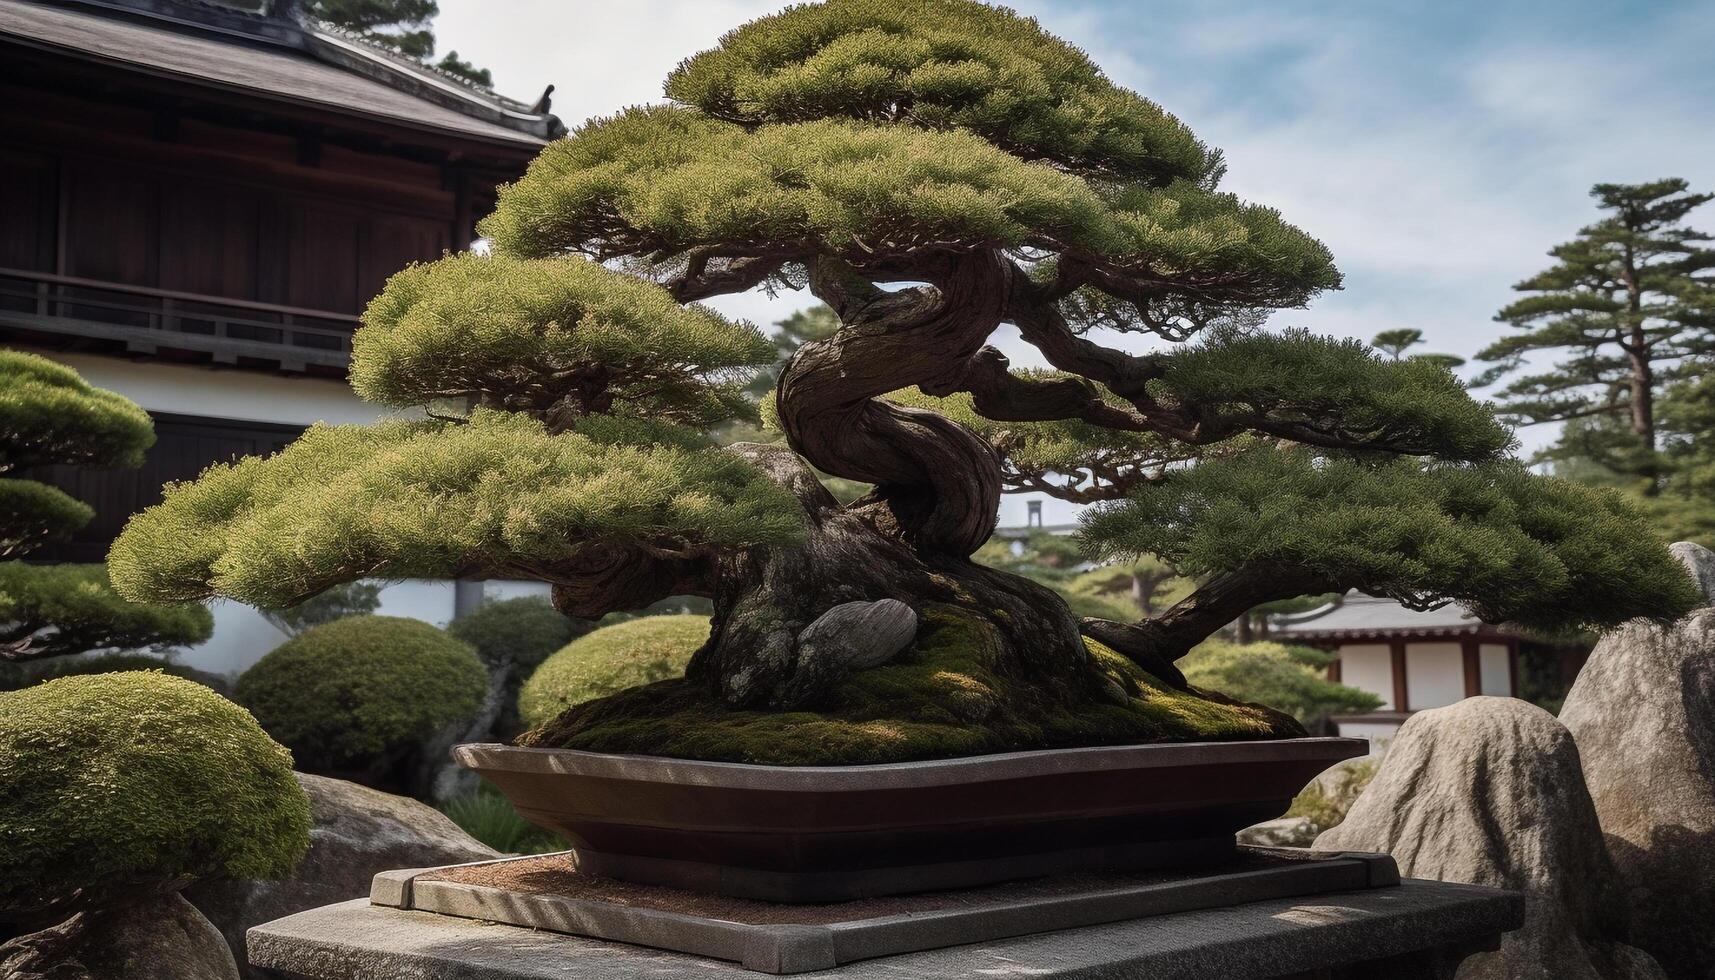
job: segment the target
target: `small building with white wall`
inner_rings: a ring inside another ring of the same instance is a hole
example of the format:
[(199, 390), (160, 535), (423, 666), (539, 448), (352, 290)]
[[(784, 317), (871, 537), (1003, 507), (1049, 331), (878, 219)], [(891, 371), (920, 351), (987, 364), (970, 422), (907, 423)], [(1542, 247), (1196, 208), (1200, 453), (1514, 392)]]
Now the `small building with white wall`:
[(1394, 600), (1353, 593), (1330, 605), (1307, 613), (1275, 618), (1268, 638), (1326, 649), (1337, 656), (1328, 669), (1328, 678), (1373, 694), (1383, 702), (1372, 712), (1334, 717), (1341, 735), (1387, 740), (1414, 711), (1446, 706), (1468, 697), (1483, 695), (1539, 699), (1563, 696), (1588, 650), (1577, 643), (1549, 643), (1507, 626), (1484, 623), (1454, 604), (1427, 611), (1411, 609)]

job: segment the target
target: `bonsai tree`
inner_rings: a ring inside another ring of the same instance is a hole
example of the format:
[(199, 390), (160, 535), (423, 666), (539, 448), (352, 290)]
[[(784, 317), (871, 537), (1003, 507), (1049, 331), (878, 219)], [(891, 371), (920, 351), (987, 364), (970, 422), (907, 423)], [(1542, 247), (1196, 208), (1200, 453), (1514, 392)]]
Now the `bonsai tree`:
[(0, 348), (0, 659), (17, 661), (95, 650), (154, 650), (206, 641), (212, 632), (212, 616), (198, 605), (128, 602), (113, 592), (102, 565), (30, 565), (14, 560), (42, 546), (69, 537), (94, 517), (92, 509), (51, 485), (17, 475), (26, 468), (51, 464), (110, 467), (137, 467), (154, 441), (152, 421), (140, 407), (115, 393), (90, 386), (70, 368), (36, 355)]
[(270, 735), (291, 749), (300, 769), (409, 792), (422, 790), (431, 773), (418, 770), (438, 764), (442, 758), (424, 749), (438, 735), (475, 717), (488, 689), (487, 674), (471, 647), (432, 625), (414, 619), (378, 616), (353, 616), (309, 629), (269, 652), (239, 677), (234, 694)]
[[(369, 307), (353, 345), (352, 385), (367, 400), (431, 412), (430, 420), (314, 428), (279, 455), (215, 468), (133, 521), (111, 555), (116, 581), (128, 596), (291, 604), (360, 576), (528, 577), (550, 582), (560, 610), (587, 619), (683, 593), (712, 599), (711, 632), (679, 681), (580, 704), (527, 738), (533, 744), (784, 762), (850, 762), (1160, 738), (1262, 738), (1302, 731), (1281, 714), (1203, 699), (1177, 682), (1172, 662), (1249, 608), (1282, 598), (1360, 588), (1422, 607), (1460, 600), (1485, 618), (1605, 626), (1636, 616), (1674, 617), (1694, 601), (1687, 578), (1618, 496), (1537, 477), (1506, 457), (1511, 435), (1440, 363), (1382, 358), (1361, 343), (1258, 328), (1268, 311), (1299, 306), (1341, 282), (1326, 248), (1273, 211), (1219, 191), (1222, 157), (1161, 107), (1110, 82), (1086, 56), (1027, 19), (968, 0), (839, 0), (796, 7), (738, 28), (667, 78), (667, 102), (592, 121), (545, 149), (480, 226), (493, 254), (455, 256), (398, 273)], [(1020, 488), (1098, 504), (1084, 541), (1095, 556), (1153, 554), (1201, 583), (1188, 596), (1140, 623), (1078, 618), (1049, 587), (971, 561), (994, 527), (1000, 494)], [(720, 318), (698, 301), (753, 289), (803, 286), (835, 312), (840, 329), (797, 349), (764, 407), (786, 444), (709, 447), (703, 431), (753, 409), (742, 388), (775, 349), (753, 326)], [(1054, 370), (1016, 371), (988, 339), (1011, 323)], [(814, 470), (875, 487), (843, 506), (815, 479)], [(1137, 354), (1100, 340), (1129, 334), (1169, 348)]]
[(201, 685), (157, 672), (129, 671), (62, 678), (21, 691), (0, 694), (0, 839), (5, 840), (6, 858), (0, 868), (0, 936), (17, 937), (0, 944), (0, 960), (13, 975), (87, 975), (67, 966), (87, 940), (99, 945), (109, 916), (131, 902), (178, 902), (173, 893), (204, 877), (279, 878), (288, 873), (309, 845), (310, 813), (307, 797), (293, 776), (291, 755), (267, 736), (243, 709)]

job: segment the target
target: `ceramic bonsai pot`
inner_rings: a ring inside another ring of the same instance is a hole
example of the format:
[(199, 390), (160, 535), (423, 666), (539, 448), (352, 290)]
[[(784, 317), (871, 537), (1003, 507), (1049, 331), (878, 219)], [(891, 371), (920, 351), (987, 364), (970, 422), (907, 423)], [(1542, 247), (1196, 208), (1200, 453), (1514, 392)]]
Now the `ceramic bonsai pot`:
[(1297, 792), (1325, 767), (1368, 752), (1363, 739), (1301, 738), (1269, 741), (1176, 743), (1046, 750), (902, 763), (843, 767), (778, 767), (485, 744), (458, 745), (453, 756), (497, 787), (525, 819), (569, 838), (579, 870), (607, 877), (778, 902), (820, 902), (975, 885), (1048, 874), (1097, 869), (1182, 868), (1223, 863), (1234, 855), (1236, 830), (1281, 815)]

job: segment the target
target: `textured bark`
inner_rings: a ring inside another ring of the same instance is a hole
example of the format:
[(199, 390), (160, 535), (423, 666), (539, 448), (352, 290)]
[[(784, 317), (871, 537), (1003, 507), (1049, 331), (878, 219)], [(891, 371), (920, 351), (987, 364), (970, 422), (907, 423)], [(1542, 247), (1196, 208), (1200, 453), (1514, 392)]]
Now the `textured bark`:
[(927, 553), (968, 556), (985, 542), (993, 529), (1001, 491), (1001, 462), (988, 441), (936, 413), (889, 404), (878, 397), (911, 384), (932, 388), (956, 385), (966, 362), (977, 355), (1002, 318), (1011, 268), (992, 253), (948, 257), (917, 272), (932, 284), (888, 293), (848, 266), (830, 259), (811, 266), (811, 289), (840, 315), (843, 327), (832, 337), (803, 345), (782, 372), (776, 395), (779, 420), (791, 447), (826, 473), (877, 485), (872, 498), (859, 504), (886, 508), (905, 539)]
[(1097, 676), (1071, 611), (1053, 591), (1022, 578), (974, 564), (962, 555), (922, 551), (902, 536), (887, 507), (841, 507), (799, 456), (779, 446), (743, 444), (732, 447), (797, 494), (808, 522), (805, 543), (790, 548), (758, 549), (715, 562), (714, 613), (710, 642), (691, 661), (687, 675), (712, 685), (729, 703), (751, 707), (796, 708), (815, 707), (798, 681), (802, 632), (830, 609), (845, 603), (893, 599), (919, 610), (928, 602), (970, 607), (997, 624), (1007, 650), (1002, 672), (1030, 678), (1069, 699), (1092, 696)]

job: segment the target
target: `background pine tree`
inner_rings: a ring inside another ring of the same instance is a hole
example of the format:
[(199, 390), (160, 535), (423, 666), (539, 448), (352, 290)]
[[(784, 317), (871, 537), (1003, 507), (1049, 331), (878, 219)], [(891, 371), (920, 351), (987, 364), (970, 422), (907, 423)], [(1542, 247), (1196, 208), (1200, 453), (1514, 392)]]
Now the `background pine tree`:
[[(1521, 423), (1570, 422), (1559, 441), (1543, 454), (1546, 458), (1587, 460), (1613, 473), (1642, 479), (1649, 494), (1657, 491), (1665, 474), (1657, 403), (1668, 386), (1688, 376), (1691, 359), (1715, 346), (1715, 251), (1706, 246), (1711, 237), (1686, 225), (1686, 216), (1715, 195), (1691, 192), (1685, 180), (1665, 179), (1643, 184), (1597, 184), (1591, 192), (1605, 216), (1550, 252), (1556, 263), (1513, 287), (1526, 295), (1501, 310), (1495, 318), (1516, 331), (1484, 348), (1477, 357), (1494, 365), (1478, 382), (1486, 385), (1512, 376), (1500, 393), (1505, 412)], [(1549, 352), (1560, 358), (1545, 370), (1535, 368), (1530, 355)]]

